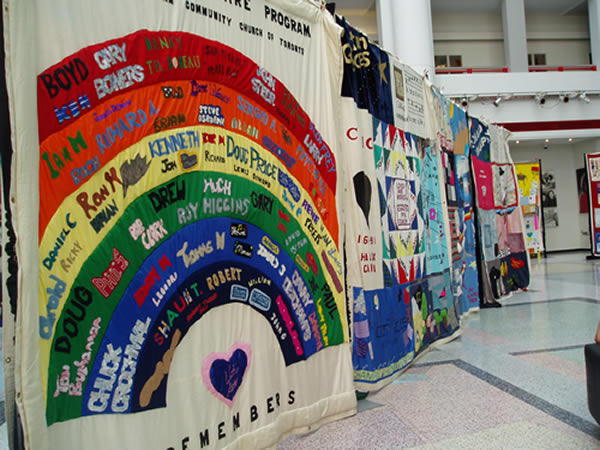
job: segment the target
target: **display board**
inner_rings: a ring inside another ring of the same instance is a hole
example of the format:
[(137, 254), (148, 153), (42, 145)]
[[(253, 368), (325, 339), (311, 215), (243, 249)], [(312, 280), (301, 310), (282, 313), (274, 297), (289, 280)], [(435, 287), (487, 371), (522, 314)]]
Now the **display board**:
[(508, 295), (513, 291), (527, 287), (530, 279), (530, 261), (523, 234), (524, 228), (522, 214), (518, 201), (517, 181), (512, 160), (508, 150), (506, 130), (496, 126), (487, 125), (475, 118), (470, 117), (470, 128), (471, 161), (476, 189), (477, 206), (480, 268), (482, 272), (481, 299), (481, 308), (497, 304), (496, 300)]
[(591, 240), (591, 254), (595, 257), (600, 257), (600, 153), (586, 153), (585, 156), (588, 183), (589, 203), (590, 232)]
[(520, 203), (525, 225), (524, 234), (528, 250), (534, 253), (538, 253), (544, 251), (543, 238), (543, 226), (540, 190), (541, 182), (541, 170), (539, 162), (527, 162), (523, 163), (514, 163), (518, 181)]
[[(9, 2), (7, 28), (13, 51), (7, 63), (12, 86), (16, 157), (15, 173), (34, 187), (27, 203), (27, 192), (16, 191), (23, 210), (17, 234), (31, 237), (21, 245), (24, 286), (17, 344), (19, 405), (28, 446), (32, 448), (99, 448), (269, 447), (289, 433), (355, 413), (346, 313), (337, 196), (338, 186), (333, 107), (341, 82), (340, 30), (320, 3), (274, 1), (185, 3), (109, 2), (85, 3), (38, 1), (26, 8), (35, 20), (30, 20), (20, 2)], [(26, 55), (35, 63), (24, 61), (17, 47), (38, 29), (45, 30)], [(39, 272), (39, 286), (31, 282)], [(330, 71), (319, 70), (326, 61)]]

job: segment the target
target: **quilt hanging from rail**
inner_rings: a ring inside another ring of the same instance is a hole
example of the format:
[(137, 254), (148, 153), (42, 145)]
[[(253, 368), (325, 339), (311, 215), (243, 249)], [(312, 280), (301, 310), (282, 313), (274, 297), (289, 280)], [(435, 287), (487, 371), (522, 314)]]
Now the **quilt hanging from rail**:
[(442, 171), (446, 197), (451, 246), (452, 281), (453, 291), (458, 310), (461, 315), (479, 307), (479, 288), (475, 238), (475, 231), (470, 163), (469, 128), (466, 113), (454, 103), (442, 95), (436, 87), (432, 86), (431, 90), (436, 134), (436, 142), (441, 148)]
[(481, 307), (495, 305), (497, 300), (516, 290), (526, 288), (530, 279), (529, 255), (526, 247), (522, 214), (519, 202), (517, 182), (513, 163), (508, 150), (506, 130), (496, 126), (489, 126), (475, 118), (470, 117), (470, 128), (471, 163), (475, 180), (480, 243), (479, 248), (480, 268), (482, 272), (481, 299)]
[(390, 382), (392, 376), (408, 365), (420, 351), (439, 338), (451, 335), (458, 328), (458, 318), (450, 281), (450, 259), (446, 236), (447, 224), (444, 213), (445, 202), (439, 181), (441, 167), (439, 153), (426, 137), (426, 101), (424, 80), (411, 69), (393, 59), (339, 16), (338, 23), (344, 27), (342, 46), (344, 57), (344, 78), (340, 110), (340, 137), (345, 166), (344, 222), (347, 265), (347, 294), (353, 304), (352, 324), (355, 384), (359, 391), (375, 391)]
[(515, 167), (518, 181), (520, 204), (522, 211), (524, 222), (524, 234), (528, 251), (533, 254), (544, 251), (543, 240), (543, 228), (541, 216), (541, 174), (539, 162), (531, 162), (529, 163), (515, 163)]
[[(41, 23), (44, 33), (31, 49), (37, 60), (32, 65), (13, 48), (8, 65), (11, 79), (23, 81), (10, 94), (21, 103), (13, 110), (19, 165), (38, 158), (40, 173), (26, 172), (41, 200), (24, 213), (31, 222), (17, 233), (35, 240), (35, 224), (39, 219), (39, 281), (31, 268), (24, 273), (23, 330), (20, 348), (26, 442), (33, 448), (153, 448), (238, 446), (243, 448), (272, 446), (286, 433), (354, 413), (355, 401), (346, 316), (340, 229), (336, 196), (338, 184), (333, 105), (341, 84), (340, 30), (318, 1), (174, 2), (68, 2), (69, 18), (51, 1), (37, 0), (34, 8), (10, 1), (7, 43), (26, 42)], [(22, 260), (23, 267), (35, 267), (35, 260)]]

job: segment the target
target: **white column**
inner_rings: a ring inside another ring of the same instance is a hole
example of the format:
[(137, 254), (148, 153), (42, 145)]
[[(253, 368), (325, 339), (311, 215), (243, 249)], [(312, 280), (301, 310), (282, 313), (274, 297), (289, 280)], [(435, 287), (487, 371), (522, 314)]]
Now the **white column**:
[(510, 72), (528, 72), (526, 28), (525, 21), (525, 11), (524, 0), (502, 0), (502, 13), (505, 57), (506, 63)]
[(391, 6), (390, 11), (382, 11), (383, 14), (389, 14), (393, 23), (394, 47), (395, 54), (404, 62), (421, 74), (427, 73), (430, 80), (435, 76), (434, 65), (434, 58), (432, 25), (430, 0), (394, 0), (389, 2)]
[(391, 11), (393, 0), (377, 0), (376, 5), (377, 20), (379, 44), (382, 48), (392, 54), (396, 54), (394, 47), (394, 26), (392, 18)]
[(592, 58), (592, 64), (600, 66), (600, 2), (597, 0), (588, 0), (588, 12), (590, 36), (590, 46)]

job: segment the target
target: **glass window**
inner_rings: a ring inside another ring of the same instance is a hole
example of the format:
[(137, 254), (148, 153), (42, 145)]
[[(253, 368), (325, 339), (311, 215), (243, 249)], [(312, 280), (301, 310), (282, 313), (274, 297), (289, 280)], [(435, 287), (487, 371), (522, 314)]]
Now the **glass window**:
[(462, 56), (460, 55), (450, 55), (449, 58), (449, 66), (452, 67), (462, 67)]
[(445, 55), (436, 55), (434, 59), (436, 68), (443, 68), (447, 67), (447, 56)]
[(546, 55), (544, 54), (535, 54), (534, 57), (534, 63), (536, 66), (541, 65), (546, 65)]

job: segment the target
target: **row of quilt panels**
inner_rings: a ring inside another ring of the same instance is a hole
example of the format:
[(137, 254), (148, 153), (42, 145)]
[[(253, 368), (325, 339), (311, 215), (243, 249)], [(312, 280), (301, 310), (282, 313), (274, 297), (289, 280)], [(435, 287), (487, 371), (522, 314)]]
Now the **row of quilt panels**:
[(346, 275), (347, 295), (352, 315), (354, 379), (358, 391), (374, 391), (386, 384), (432, 343), (457, 334), (462, 316), (472, 310), (491, 305), (515, 289), (526, 287), (529, 279), (529, 261), (524, 245), (522, 215), (518, 203), (514, 166), (509, 155), (506, 130), (470, 117), (419, 74), (369, 41), (365, 35), (338, 16), (338, 24), (344, 28), (343, 38), (344, 70), (338, 134), (344, 156), (344, 196), (343, 209), (347, 271)]
[[(127, 3), (123, 21), (112, 22), (113, 11), (124, 6), (113, 0), (94, 5), (70, 2), (72, 16), (94, 16), (94, 23), (69, 21), (46, 0), (35, 0), (35, 11), (45, 20), (45, 36), (67, 36), (32, 43), (34, 58), (25, 57), (13, 47), (35, 32), (35, 19), (17, 2), (10, 2), (8, 73), (14, 98), (15, 178), (31, 180), (15, 193), (20, 208), (17, 235), (28, 237), (19, 243), (23, 266), (16, 347), (18, 402), (28, 448), (171, 448), (194, 437), (200, 446), (269, 447), (287, 433), (352, 414), (356, 408), (351, 374), (358, 389), (372, 390), (383, 384), (435, 341), (455, 335), (462, 315), (479, 305), (476, 212), (470, 170), (474, 150), (468, 117), (407, 66), (387, 55), (339, 17), (344, 41), (337, 47), (338, 27), (316, 2), (254, 1), (252, 7), (228, 4), (193, 11), (164, 4), (150, 8), (140, 0)], [(246, 29), (234, 30), (231, 24), (260, 23), (266, 33), (250, 40)], [(342, 80), (339, 118), (334, 116), (335, 91)], [(351, 365), (347, 327), (353, 336)], [(24, 249), (38, 238), (38, 246), (28, 253)], [(351, 300), (347, 323), (344, 296)], [(343, 80), (336, 64), (345, 60)], [(348, 271), (343, 270), (344, 241)]]

